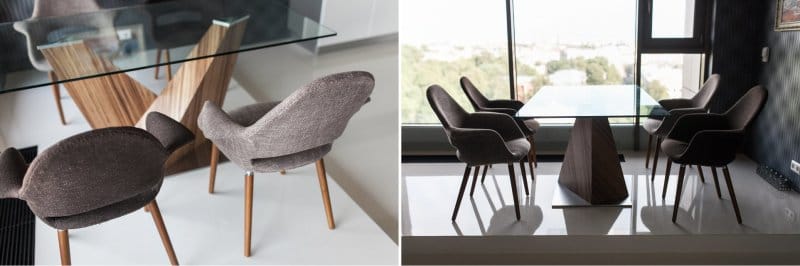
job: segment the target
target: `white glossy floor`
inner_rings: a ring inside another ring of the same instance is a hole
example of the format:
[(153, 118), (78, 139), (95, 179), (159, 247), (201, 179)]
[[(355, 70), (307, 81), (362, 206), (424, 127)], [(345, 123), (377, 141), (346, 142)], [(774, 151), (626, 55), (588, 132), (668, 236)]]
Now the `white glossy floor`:
[[(497, 165), (488, 172), (485, 183), (478, 183), (474, 197), (465, 196), (456, 222), (452, 223), (450, 218), (456, 199), (464, 167), (463, 163), (406, 164), (402, 165), (403, 203), (403, 214), (402, 229), (404, 237), (427, 236), (481, 236), (498, 235), (502, 236), (557, 235), (684, 235), (699, 234), (706, 235), (723, 234), (800, 234), (800, 194), (793, 192), (782, 192), (775, 189), (755, 174), (756, 163), (742, 156), (730, 167), (735, 190), (743, 218), (743, 225), (737, 224), (722, 174), (719, 170), (722, 198), (717, 198), (710, 169), (704, 168), (706, 183), (700, 182), (696, 169), (688, 170), (683, 195), (681, 200), (677, 223), (671, 223), (678, 169), (674, 165), (665, 200), (661, 198), (664, 179), (663, 157), (654, 182), (649, 179), (650, 169), (645, 169), (643, 153), (626, 152), (627, 162), (622, 163), (625, 176), (632, 180), (630, 188), (633, 208), (605, 207), (575, 208), (552, 208), (551, 203), (561, 163), (540, 163), (530, 196), (520, 198), (522, 219), (516, 222), (507, 168), (503, 165)], [(522, 183), (518, 181), (519, 195), (524, 195)]]

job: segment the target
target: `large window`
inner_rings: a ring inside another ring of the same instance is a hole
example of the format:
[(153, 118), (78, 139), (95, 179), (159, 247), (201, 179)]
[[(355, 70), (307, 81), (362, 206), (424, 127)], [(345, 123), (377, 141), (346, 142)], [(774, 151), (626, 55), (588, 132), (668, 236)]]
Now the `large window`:
[(442, 85), (466, 110), (473, 110), (460, 88), (459, 81), (460, 76), (468, 76), (488, 98), (510, 99), (506, 17), (506, 1), (468, 0), (401, 0), (400, 5), (401, 11), (401, 58), (402, 124), (426, 124), (439, 122), (427, 101), (425, 94), (427, 87), (433, 84)]

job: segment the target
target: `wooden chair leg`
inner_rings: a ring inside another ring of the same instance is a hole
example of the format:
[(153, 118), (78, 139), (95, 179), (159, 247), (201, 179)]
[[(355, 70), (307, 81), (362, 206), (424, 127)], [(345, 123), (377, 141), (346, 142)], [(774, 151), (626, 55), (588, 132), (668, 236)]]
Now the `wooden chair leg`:
[(707, 182), (705, 180), (703, 171), (701, 166), (700, 165), (696, 165), (697, 171), (702, 183), (703, 183)]
[(332, 212), (331, 204), (327, 182), (327, 178), (323, 159), (319, 159), (316, 163), (317, 174), (318, 176), (323, 202), (328, 224), (329, 229), (334, 229), (335, 225), (334, 218)]
[[(529, 162), (531, 161), (533, 162), (533, 166), (531, 167), (534, 167), (538, 168), (538, 162), (536, 156), (537, 156), (535, 142), (535, 138), (532, 136), (531, 136), (529, 141), (531, 145), (531, 147), (529, 153)], [(532, 172), (534, 171), (532, 170), (531, 170)]]
[(514, 172), (514, 168), (513, 163), (508, 163), (509, 174), (512, 191), (513, 198), (514, 202), (516, 217), (517, 220), (520, 220), (520, 211), (519, 206), (518, 193), (516, 184), (516, 180)]
[(154, 79), (158, 79), (158, 77), (160, 66), (158, 66), (159, 63), (160, 65), (161, 60), (162, 50), (160, 49), (156, 49), (156, 60), (155, 64), (158, 65), (155, 67), (154, 72)]
[(717, 171), (716, 167), (711, 167), (713, 177), (715, 185), (716, 192), (718, 196), (718, 198), (721, 198), (721, 193), (719, 184)]
[(69, 240), (69, 235), (68, 230), (58, 230), (58, 239), (60, 252), (61, 264), (64, 265), (71, 265), (71, 260)]
[(466, 166), (464, 174), (462, 180), (459, 192), (454, 210), (451, 219), (451, 221), (455, 221), (457, 216), (458, 212), (468, 180), (471, 167), (470, 166)]
[(655, 152), (653, 157), (654, 157), (652, 168), (652, 176), (651, 181), (654, 181), (659, 156), (661, 143), (662, 143), (662, 139), (661, 137), (657, 137), (656, 146)]
[(722, 170), (726, 181), (729, 193), (734, 209), (737, 221), (740, 224), (742, 224), (742, 221), (740, 212), (737, 200), (735, 194), (731, 179), (729, 170), (727, 166), (725, 166)]
[(211, 149), (210, 168), (208, 194), (213, 194), (214, 193), (215, 181), (219, 157), (219, 152), (218, 147), (214, 144), (212, 142)]
[(652, 146), (652, 140), (653, 136), (649, 134), (648, 135), (647, 150), (646, 154), (646, 158), (645, 163), (646, 163), (645, 168), (649, 168), (649, 163)]
[(678, 182), (676, 190), (676, 196), (674, 202), (672, 221), (674, 224), (676, 221), (677, 215), (682, 192), (684, 179), (685, 175), (686, 165), (681, 165), (679, 171)]
[(172, 77), (171, 64), (170, 65), (171, 60), (170, 57), (170, 53), (169, 49), (165, 49), (166, 62), (169, 63), (166, 65), (167, 71), (167, 80), (170, 81), (171, 81)]
[(245, 176), (245, 230), (244, 253), (245, 257), (250, 257), (251, 252), (252, 218), (253, 192), (254, 172), (247, 172)]
[(154, 199), (152, 202), (147, 205), (149, 209), (160, 236), (165, 249), (169, 258), (171, 265), (179, 265), (178, 261), (176, 256), (169, 236), (159, 209), (157, 203)]
[(664, 199), (665, 198), (668, 186), (669, 179), (671, 172), (672, 160), (668, 158), (666, 168), (666, 170), (664, 182), (662, 194), (662, 199)]
[[(59, 86), (58, 84), (53, 84), (52, 87), (52, 92), (54, 96), (56, 103), (57, 110), (59, 114), (60, 121), (62, 125), (66, 125), (61, 100), (61, 96)], [(49, 77), (51, 82), (55, 82), (58, 80), (54, 71), (50, 71), (49, 73)]]
[(470, 193), (470, 197), (473, 197), (477, 181), (481, 166), (480, 165), (473, 167), (473, 177), (471, 189)]
[(489, 165), (484, 165), (482, 174), (481, 183), (484, 183)]
[(280, 175), (285, 175), (286, 174), (286, 170), (284, 169), (282, 169), (279, 171)]
[(522, 177), (525, 193), (527, 197), (529, 194), (529, 188), (527, 180), (527, 178), (525, 170), (525, 166), (523, 161), (520, 161), (519, 166), (520, 164), (520, 171), (522, 175)]

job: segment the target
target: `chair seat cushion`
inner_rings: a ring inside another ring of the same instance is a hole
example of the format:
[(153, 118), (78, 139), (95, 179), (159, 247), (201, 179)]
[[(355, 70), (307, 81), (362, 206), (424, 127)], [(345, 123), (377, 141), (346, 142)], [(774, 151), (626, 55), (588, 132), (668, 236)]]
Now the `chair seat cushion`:
[(525, 138), (516, 139), (509, 141), (505, 142), (508, 149), (512, 154), (515, 159), (521, 159), (527, 156), (531, 147), (529, 142)]
[(531, 132), (536, 133), (540, 127), (541, 126), (539, 122), (534, 119), (523, 120), (524, 125), (531, 131)]
[(271, 102), (257, 103), (240, 107), (229, 112), (229, 115), (233, 121), (245, 127), (251, 126), (267, 113), (280, 103), (280, 101), (275, 102)]
[(643, 126), (644, 129), (648, 134), (653, 135), (656, 131), (661, 125), (663, 121), (657, 119), (649, 118), (644, 121)]
[(684, 153), (687, 149), (689, 144), (688, 143), (672, 139), (665, 139), (662, 143), (661, 148), (666, 155), (673, 160), (679, 159)]
[[(257, 172), (264, 173), (277, 172), (284, 169), (291, 169), (310, 164), (322, 158), (331, 150), (332, 144), (328, 144), (300, 152), (288, 155), (276, 157), (255, 159), (250, 162), (254, 169), (248, 169)], [(245, 166), (240, 166), (245, 168)]]

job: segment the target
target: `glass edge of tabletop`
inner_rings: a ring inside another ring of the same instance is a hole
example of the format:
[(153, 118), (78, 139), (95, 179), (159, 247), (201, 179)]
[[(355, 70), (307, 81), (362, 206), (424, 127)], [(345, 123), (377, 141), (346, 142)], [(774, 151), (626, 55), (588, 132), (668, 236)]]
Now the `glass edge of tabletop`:
[[(620, 119), (644, 119), (651, 118), (660, 120), (670, 115), (669, 112), (664, 109), (657, 100), (650, 96), (644, 88), (640, 86), (632, 84), (623, 84), (617, 86), (630, 86), (634, 92), (632, 102), (635, 103), (630, 109), (631, 113), (615, 114), (577, 114), (555, 115), (532, 115), (527, 113), (521, 114), (524, 108), (517, 111), (513, 117), (517, 119), (573, 119), (584, 118), (591, 119), (595, 118)], [(533, 104), (536, 93), (523, 105)], [(590, 86), (574, 86), (577, 87), (592, 87)]]
[[(243, 44), (237, 49), (199, 56), (174, 59), (157, 63), (124, 68), (119, 67), (117, 70), (85, 75), (78, 77), (53, 81), (33, 83), (7, 89), (4, 84), (0, 84), (0, 94), (65, 83), (81, 80), (135, 71), (145, 69), (181, 63), (208, 58), (240, 53), (250, 51), (330, 37), (338, 35), (338, 33), (314, 20), (299, 14), (286, 5), (269, 1), (271, 5), (279, 6), (286, 9), (287, 21), (292, 21), (296, 24), (300, 21), (300, 33), (294, 38), (288, 37), (269, 40), (258, 41), (254, 43)], [(143, 10), (149, 7), (145, 4), (105, 9), (95, 12), (59, 17), (32, 19), (0, 23), (0, 28), (11, 27), (16, 23), (27, 21), (27, 22), (44, 21), (54, 19), (64, 19), (81, 17), (90, 14), (96, 16), (111, 15), (130, 10)], [(214, 18), (208, 25), (214, 25), (229, 26), (251, 18), (250, 14), (234, 17)], [(82, 42), (85, 40), (69, 40), (67, 41), (50, 43), (35, 46), (39, 49)], [(155, 49), (155, 47), (150, 47), (137, 52), (142, 54)], [(0, 70), (0, 75), (9, 74)], [(268, 1), (266, 0), (248, 0), (252, 1)], [(150, 5), (159, 5), (164, 3), (156, 3)], [(1, 78), (0, 83), (5, 81)]]

